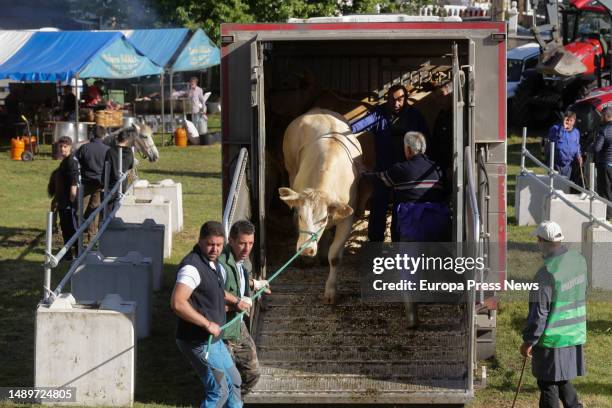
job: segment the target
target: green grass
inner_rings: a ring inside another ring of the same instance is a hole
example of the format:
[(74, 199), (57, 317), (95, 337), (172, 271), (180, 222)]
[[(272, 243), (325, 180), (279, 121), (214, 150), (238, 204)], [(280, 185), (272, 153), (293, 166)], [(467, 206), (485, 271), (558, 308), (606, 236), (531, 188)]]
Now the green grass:
[[(7, 147), (0, 147), (0, 172), (4, 184), (0, 194), (0, 310), (0, 386), (29, 386), (33, 384), (34, 310), (42, 295), (44, 227), (49, 201), (45, 192), (48, 175), (59, 163), (50, 159), (48, 148), (31, 163), (9, 161)], [(157, 163), (142, 162), (139, 168), (140, 177), (152, 181), (170, 178), (183, 184), (185, 230), (174, 237), (173, 256), (165, 261), (163, 288), (154, 295), (154, 314), (151, 337), (138, 342), (137, 360), (136, 407), (188, 406), (199, 401), (201, 391), (198, 379), (179, 353), (174, 343), (175, 319), (167, 306), (178, 262), (195, 242), (199, 227), (204, 220), (221, 218), (221, 154), (220, 145), (190, 147), (183, 149), (172, 147), (160, 148), (161, 160)], [(518, 353), (521, 342), (520, 334), (528, 308), (525, 302), (502, 301), (498, 315), (497, 354), (495, 359), (484, 363), (488, 368), (488, 387), (477, 391), (472, 408), (510, 406), (522, 361)], [(575, 381), (578, 392), (586, 407), (603, 408), (612, 406), (612, 378), (609, 352), (612, 348), (612, 303), (590, 301), (588, 342), (586, 346), (588, 375)], [(514, 179), (518, 171), (520, 139), (513, 137), (509, 141), (508, 211), (510, 223), (508, 229), (509, 242), (508, 263), (512, 274), (527, 279), (535, 273), (540, 261), (531, 244), (530, 227), (514, 226)], [(537, 407), (538, 390), (528, 369), (518, 407)], [(63, 266), (53, 271), (53, 282), (57, 282), (67, 268)], [(535, 151), (537, 141), (530, 138), (530, 150)], [(60, 243), (56, 240), (56, 250)]]

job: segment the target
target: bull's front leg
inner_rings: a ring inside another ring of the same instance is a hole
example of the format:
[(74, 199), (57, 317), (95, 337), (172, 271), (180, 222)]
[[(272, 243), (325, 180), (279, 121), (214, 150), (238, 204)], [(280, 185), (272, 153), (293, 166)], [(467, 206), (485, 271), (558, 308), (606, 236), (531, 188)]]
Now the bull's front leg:
[(330, 268), (328, 278), (325, 287), (324, 299), (323, 300), (325, 304), (336, 304), (337, 280), (337, 271), (340, 265), (343, 255), (345, 244), (349, 237), (351, 232), (353, 221), (353, 216), (349, 216), (336, 225), (336, 229), (333, 241), (329, 249), (328, 258)]

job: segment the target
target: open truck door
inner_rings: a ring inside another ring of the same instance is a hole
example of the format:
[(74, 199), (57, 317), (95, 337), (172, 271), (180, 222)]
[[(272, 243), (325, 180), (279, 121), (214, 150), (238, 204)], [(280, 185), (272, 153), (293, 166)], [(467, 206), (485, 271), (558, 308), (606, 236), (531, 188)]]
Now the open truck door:
[(463, 242), (464, 198), (464, 186), (463, 177), (464, 173), (463, 152), (465, 144), (464, 127), (464, 91), (462, 83), (464, 83), (464, 76), (459, 63), (458, 48), (458, 44), (453, 44), (452, 49), (452, 62), (453, 128), (453, 195), (453, 205), (454, 213), (452, 229), (452, 241), (459, 243)]
[(253, 187), (258, 193), (252, 202), (254, 218), (253, 222), (256, 228), (256, 249), (254, 253), (255, 270), (259, 270), (262, 278), (266, 276), (266, 247), (265, 224), (266, 218), (265, 198), (266, 194), (265, 187), (266, 164), (265, 149), (266, 142), (265, 127), (264, 73), (263, 62), (262, 44), (256, 36), (250, 44), (250, 72), (251, 86), (252, 130), (251, 147), (252, 155), (257, 159), (252, 161), (251, 171)]

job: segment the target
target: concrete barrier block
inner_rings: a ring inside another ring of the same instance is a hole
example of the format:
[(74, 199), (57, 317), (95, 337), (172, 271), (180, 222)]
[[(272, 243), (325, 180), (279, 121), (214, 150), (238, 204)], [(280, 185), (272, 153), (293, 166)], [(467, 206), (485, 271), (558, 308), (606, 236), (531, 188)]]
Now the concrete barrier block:
[(165, 200), (172, 202), (172, 222), (173, 232), (183, 231), (183, 214), (182, 191), (182, 183), (177, 183), (170, 179), (166, 179), (156, 183), (151, 183), (146, 180), (138, 180), (134, 185), (131, 191), (137, 198), (144, 199), (151, 199), (157, 195), (164, 197)]
[(153, 278), (152, 263), (150, 258), (145, 258), (136, 252), (129, 252), (127, 256), (121, 257), (105, 257), (100, 253), (92, 251), (86, 258), (82, 265), (78, 267), (71, 279), (71, 288), (73, 296), (80, 302), (92, 301), (99, 302), (108, 294), (118, 294), (124, 299), (136, 302), (136, 333), (138, 338), (143, 338), (149, 336), (152, 316), (152, 302)]
[(140, 253), (143, 257), (147, 257), (151, 258), (153, 270), (153, 290), (157, 291), (161, 288), (163, 272), (163, 264), (164, 242), (165, 226), (157, 223), (151, 219), (147, 219), (140, 223), (126, 223), (120, 218), (114, 218), (100, 238), (99, 245), (99, 252), (108, 257), (122, 257), (127, 255), (131, 250)]
[[(586, 224), (584, 228), (583, 253), (587, 262), (589, 283), (590, 287), (596, 289), (612, 290), (612, 268), (609, 266), (612, 265), (612, 231), (596, 224)], [(605, 223), (609, 226), (612, 224)]]
[(76, 402), (63, 402), (62, 405), (86, 406), (114, 406), (118, 407), (133, 406), (134, 397), (136, 342), (134, 324), (136, 306), (134, 302), (119, 300), (110, 308), (102, 309), (94, 305), (73, 304), (67, 303), (53, 307), (41, 304), (37, 307), (35, 321), (35, 360), (34, 387), (75, 387)]
[[(590, 223), (590, 219), (579, 213), (559, 198), (554, 196), (549, 202), (547, 219), (557, 222), (561, 226), (566, 242), (582, 242), (584, 225)], [(584, 198), (582, 194), (569, 194), (561, 193), (564, 198), (572, 203), (576, 207), (589, 214), (590, 204), (590, 199)], [(593, 213), (595, 218), (600, 219), (605, 219), (606, 211), (606, 205), (599, 201), (593, 201)]]
[(157, 224), (161, 224), (165, 226), (164, 237), (164, 258), (170, 257), (172, 250), (172, 203), (166, 200), (161, 196), (154, 196), (149, 199), (142, 199), (132, 195), (128, 195), (123, 197), (120, 208), (115, 215), (116, 218), (121, 218), (124, 222), (131, 223), (141, 223), (147, 219), (153, 219)]
[[(542, 220), (542, 212), (548, 202), (548, 188), (541, 185), (530, 176), (519, 174), (516, 179), (515, 202), (516, 219), (519, 226), (530, 225), (538, 225)], [(564, 183), (554, 180), (554, 188), (569, 193), (569, 188)], [(548, 186), (549, 178), (547, 175), (536, 175), (537, 178)]]

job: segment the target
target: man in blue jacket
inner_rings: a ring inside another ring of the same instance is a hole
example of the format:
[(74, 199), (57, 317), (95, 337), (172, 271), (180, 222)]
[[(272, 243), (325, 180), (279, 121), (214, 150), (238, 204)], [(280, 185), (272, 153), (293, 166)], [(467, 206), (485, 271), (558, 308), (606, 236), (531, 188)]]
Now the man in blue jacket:
[[(595, 156), (597, 171), (597, 193), (608, 200), (612, 202), (612, 107), (606, 107), (603, 112), (602, 125), (596, 137), (593, 150), (596, 156)], [(607, 218), (612, 218), (612, 208), (607, 207)]]
[[(550, 129), (548, 133), (547, 141), (555, 143), (554, 169), (567, 178), (571, 177), (572, 165), (575, 160), (582, 167), (582, 158), (580, 144), (580, 133), (578, 129), (574, 127), (576, 120), (576, 113), (569, 111), (564, 114), (564, 116), (562, 124), (553, 125)], [(545, 153), (549, 161), (549, 149), (547, 145)]]
[[(407, 103), (408, 92), (404, 86), (398, 84), (389, 88), (387, 95), (387, 102), (374, 108), (369, 114), (351, 124), (351, 130), (354, 134), (370, 130), (375, 136), (376, 162), (375, 171), (381, 172), (385, 171), (398, 162), (404, 161), (403, 136), (409, 131), (417, 131), (428, 136), (428, 128), (425, 120), (419, 111)], [(370, 214), (368, 222), (368, 237), (371, 242), (383, 242), (386, 228), (386, 217), (391, 189), (383, 184), (381, 180), (374, 180), (374, 189), (370, 203)], [(392, 240), (399, 241), (395, 226), (396, 221), (393, 217), (391, 232)]]

